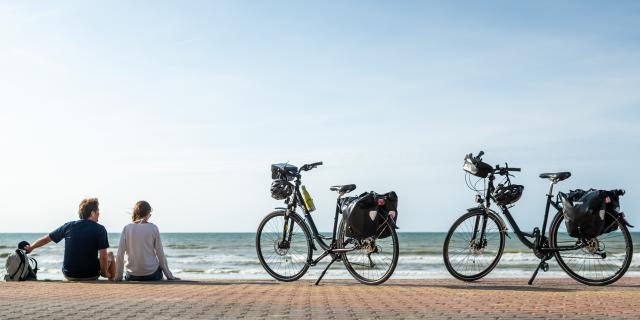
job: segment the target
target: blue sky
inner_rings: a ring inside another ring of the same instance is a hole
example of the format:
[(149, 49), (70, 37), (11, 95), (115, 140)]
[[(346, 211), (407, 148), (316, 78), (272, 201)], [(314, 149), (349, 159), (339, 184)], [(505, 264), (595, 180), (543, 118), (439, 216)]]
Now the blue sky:
[(321, 229), (330, 230), (334, 197), (327, 187), (333, 184), (356, 183), (359, 191), (398, 191), (400, 224), (403, 231), (443, 231), (473, 202), (473, 193), (465, 188), (462, 166), (463, 154), (484, 149), (488, 163), (505, 163), (524, 168), (514, 181), (526, 185), (525, 194), (513, 212), (525, 231), (541, 223), (547, 183), (536, 176), (543, 171), (570, 170), (574, 176), (559, 185), (561, 190), (572, 188), (625, 188), (628, 192), (621, 202), (633, 225), (640, 223), (638, 176), (634, 163), (640, 156), (640, 3), (634, 2), (547, 1), (444, 2), (341, 1), (316, 3), (305, 1), (100, 2), (84, 1), (38, 2), (0, 1), (0, 175), (0, 232), (48, 231), (76, 217), (77, 206), (82, 197), (95, 196), (101, 199), (101, 223), (116, 233), (128, 222), (128, 213), (136, 200), (147, 199), (155, 209), (153, 219), (163, 231), (254, 231), (261, 218), (279, 203), (269, 197), (270, 163), (290, 161), (295, 164), (322, 160), (326, 164), (303, 177), (319, 209), (314, 215)]

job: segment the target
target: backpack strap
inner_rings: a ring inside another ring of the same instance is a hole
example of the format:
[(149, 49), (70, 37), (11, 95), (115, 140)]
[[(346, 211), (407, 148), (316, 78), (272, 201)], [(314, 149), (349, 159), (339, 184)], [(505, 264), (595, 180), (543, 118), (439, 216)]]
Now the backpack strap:
[(34, 263), (35, 267), (33, 269), (34, 273), (38, 273), (36, 272), (40, 269), (38, 269), (38, 264), (37, 259), (29, 257), (30, 261)]
[[(25, 258), (20, 249), (16, 249), (15, 253), (19, 256), (20, 260), (20, 263), (18, 267), (14, 273), (10, 276), (10, 279), (14, 279), (14, 278), (22, 269), (22, 268), (26, 262), (25, 259)], [(21, 281), (23, 277), (21, 274), (18, 280), (20, 280)]]

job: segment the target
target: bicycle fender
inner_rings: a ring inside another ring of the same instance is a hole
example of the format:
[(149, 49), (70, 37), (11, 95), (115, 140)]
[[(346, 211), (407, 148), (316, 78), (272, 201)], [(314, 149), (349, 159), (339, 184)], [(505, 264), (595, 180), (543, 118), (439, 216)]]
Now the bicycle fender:
[(620, 218), (621, 218), (623, 223), (628, 227), (630, 228), (634, 228), (634, 226), (629, 223), (626, 219), (625, 213), (621, 212)]
[(401, 229), (396, 225), (395, 221), (392, 220), (394, 219), (388, 219), (388, 224), (389, 222), (391, 226), (395, 229)]
[[(494, 211), (490, 209), (487, 210), (494, 215), (497, 219), (501, 225), (499, 226), (502, 232), (509, 238), (511, 238), (510, 237), (507, 231), (508, 230), (504, 221), (500, 215), (499, 215)], [(475, 207), (467, 209), (468, 212), (473, 213), (484, 213), (485, 209), (481, 207)]]

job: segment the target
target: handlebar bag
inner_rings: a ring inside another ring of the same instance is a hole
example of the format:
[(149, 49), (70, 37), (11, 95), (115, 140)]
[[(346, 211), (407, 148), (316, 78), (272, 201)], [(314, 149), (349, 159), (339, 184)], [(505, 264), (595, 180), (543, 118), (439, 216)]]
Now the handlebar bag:
[(475, 176), (482, 178), (486, 178), (493, 170), (492, 166), (484, 162), (478, 160), (474, 160), (468, 156), (465, 157), (465, 161), (463, 166), (463, 170)]
[(596, 237), (602, 234), (604, 230), (606, 213), (605, 202), (606, 192), (598, 190), (591, 189), (587, 191), (581, 190), (573, 190), (567, 194), (563, 193), (558, 193), (563, 205), (563, 214), (565, 219), (565, 223), (569, 236), (576, 238), (589, 239)]
[(295, 177), (298, 172), (298, 168), (296, 166), (284, 163), (280, 163), (276, 164), (271, 164), (272, 180), (278, 180), (282, 179), (283, 180), (292, 181)]
[[(392, 210), (394, 223), (397, 219), (397, 195), (393, 191), (386, 194), (379, 195), (374, 192), (367, 192), (355, 197), (349, 197), (343, 198), (340, 205), (343, 213), (343, 218), (347, 226), (346, 236), (357, 239), (363, 239), (371, 237), (380, 238), (385, 238), (390, 236), (390, 231), (387, 227), (387, 219), (390, 218), (389, 214)], [(381, 198), (385, 199), (385, 205), (378, 205), (378, 201)]]

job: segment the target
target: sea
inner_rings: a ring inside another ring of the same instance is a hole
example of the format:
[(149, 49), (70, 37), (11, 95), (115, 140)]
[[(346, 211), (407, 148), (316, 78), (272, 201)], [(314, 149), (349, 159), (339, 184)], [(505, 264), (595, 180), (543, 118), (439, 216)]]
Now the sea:
[[(170, 269), (177, 276), (183, 279), (271, 279), (260, 264), (255, 250), (255, 233), (163, 233), (161, 236)], [(400, 254), (398, 266), (391, 279), (406, 279), (451, 278), (443, 264), (442, 247), (446, 233), (442, 232), (408, 233), (400, 232), (399, 236)], [(487, 278), (526, 278), (530, 277), (539, 261), (528, 248), (519, 243), (514, 235), (507, 239), (504, 253), (497, 267)], [(38, 261), (39, 266), (38, 279), (59, 280), (63, 278), (61, 271), (64, 249), (64, 241), (57, 244), (51, 243), (34, 251), (31, 255)], [(0, 261), (4, 261), (15, 249), (21, 240), (33, 242), (44, 234), (37, 233), (0, 233)], [(347, 279), (352, 278), (341, 263), (335, 263), (324, 278)], [(636, 240), (634, 244), (634, 256), (627, 276), (640, 276), (640, 246), (636, 245)], [(550, 260), (550, 271), (538, 275), (542, 277), (567, 277), (554, 260)], [(303, 279), (316, 279), (327, 264), (321, 264), (311, 267)], [(116, 233), (109, 233), (110, 250), (116, 253), (120, 235)], [(640, 232), (633, 232), (631, 238), (640, 240)], [(4, 264), (1, 264), (0, 280), (4, 273)]]

